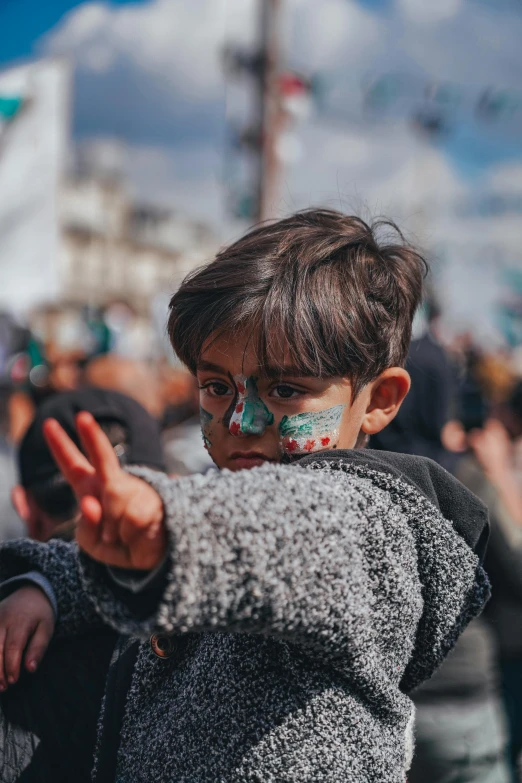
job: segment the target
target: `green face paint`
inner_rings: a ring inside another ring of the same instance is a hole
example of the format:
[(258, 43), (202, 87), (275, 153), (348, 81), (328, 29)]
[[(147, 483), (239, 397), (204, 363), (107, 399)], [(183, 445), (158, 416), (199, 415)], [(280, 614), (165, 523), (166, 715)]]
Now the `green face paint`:
[(290, 417), (284, 416), (279, 425), (280, 440), (283, 453), (287, 455), (298, 455), (330, 449), (336, 444), (339, 437), (339, 430), (343, 412), (346, 406), (342, 404), (323, 411), (302, 413)]
[(208, 450), (212, 445), (210, 440), (211, 428), (211, 423), (214, 417), (207, 411), (200, 406), (200, 417), (201, 427), (205, 448)]
[(266, 427), (274, 423), (274, 417), (260, 397), (258, 391), (255, 377), (247, 377), (243, 375), (234, 376), (234, 382), (237, 389), (237, 398), (234, 405), (234, 409), (230, 418), (229, 427), (230, 433), (234, 435), (247, 435), (251, 434), (260, 435), (264, 433)]

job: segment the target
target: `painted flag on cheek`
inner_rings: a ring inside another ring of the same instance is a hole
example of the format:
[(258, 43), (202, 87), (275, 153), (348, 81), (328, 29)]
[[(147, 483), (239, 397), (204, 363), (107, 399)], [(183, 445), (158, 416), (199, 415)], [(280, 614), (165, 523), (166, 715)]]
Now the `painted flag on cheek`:
[(282, 451), (289, 455), (297, 455), (330, 449), (336, 445), (339, 438), (340, 425), (345, 405), (341, 404), (322, 411), (300, 413), (290, 417), (284, 416), (279, 426)]

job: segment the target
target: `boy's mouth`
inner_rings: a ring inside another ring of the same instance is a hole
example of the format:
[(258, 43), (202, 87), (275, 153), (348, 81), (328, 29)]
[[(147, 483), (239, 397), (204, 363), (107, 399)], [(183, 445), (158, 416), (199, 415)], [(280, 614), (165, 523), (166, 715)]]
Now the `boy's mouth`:
[(240, 469), (251, 468), (264, 464), (267, 462), (274, 462), (275, 460), (260, 452), (252, 451), (244, 452), (236, 451), (230, 455), (229, 459), (233, 461), (236, 467)]

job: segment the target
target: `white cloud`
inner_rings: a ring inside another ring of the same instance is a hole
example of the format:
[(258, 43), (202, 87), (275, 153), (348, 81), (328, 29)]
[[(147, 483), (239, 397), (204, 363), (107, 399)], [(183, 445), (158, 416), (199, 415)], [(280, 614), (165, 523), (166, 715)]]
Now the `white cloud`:
[(398, 123), (379, 127), (341, 130), (317, 124), (303, 129), (302, 136), (304, 147), (303, 163), (290, 168), (286, 171), (284, 192), (281, 201), (281, 207), (286, 204), (290, 210), (322, 203), (366, 214), (385, 214), (399, 221), (407, 231), (426, 232), (420, 241), (429, 241), (434, 221), (419, 217), (422, 213), (439, 214), (442, 208), (467, 195), (468, 187), (451, 167), (442, 151), (434, 148), (412, 135), (404, 124)]
[(513, 193), (522, 194), (522, 163), (510, 163), (506, 164), (501, 164), (493, 169), (488, 177), (489, 184), (493, 190), (499, 191), (505, 193)]
[[(494, 8), (452, 0), (400, 0), (387, 18), (366, 10), (355, 0), (288, 0), (282, 16), (288, 35), (281, 34), (284, 58), (287, 64), (309, 73), (336, 74), (341, 83), (359, 85), (364, 73), (379, 74), (391, 71), (415, 74), (424, 79), (449, 79), (467, 87), (485, 87), (489, 85), (519, 89), (519, 42), (522, 35), (522, 14), (495, 12)], [(45, 52), (70, 54), (74, 57), (83, 81), (102, 73), (107, 75), (107, 87), (101, 81), (94, 92), (109, 108), (116, 78), (129, 91), (138, 80), (140, 94), (157, 95), (158, 122), (180, 99), (194, 110), (223, 100), (222, 50), (225, 43), (232, 40), (249, 46), (255, 41), (259, 7), (256, 0), (154, 0), (140, 5), (111, 7), (99, 2), (84, 3), (71, 11), (42, 43)]]
[(226, 32), (236, 39), (247, 40), (251, 37), (253, 0), (155, 0), (155, 2), (135, 6), (112, 8), (98, 2), (83, 4), (69, 13), (64, 20), (47, 38), (45, 45), (48, 52), (73, 54), (79, 68), (99, 70), (100, 57), (105, 69), (121, 58), (131, 60), (136, 68), (142, 69), (153, 77), (169, 82), (194, 100), (204, 100), (215, 96), (221, 85), (221, 51)]
[(111, 10), (104, 4), (97, 2), (92, 2), (81, 5), (74, 11), (67, 15), (63, 24), (59, 26), (57, 31), (51, 36), (51, 40), (58, 35), (63, 35), (68, 38), (71, 44), (80, 44), (88, 37), (99, 32), (103, 27), (111, 22), (112, 16)]
[(323, 160), (326, 165), (349, 167), (357, 166), (359, 168), (367, 165), (372, 152), (372, 147), (371, 142), (366, 134), (358, 133), (351, 129), (347, 129), (345, 132), (333, 131), (329, 131), (323, 147)]
[(465, 0), (398, 0), (398, 4), (399, 8), (406, 18), (410, 21), (424, 25), (435, 24), (453, 18), (462, 8)]
[[(394, 17), (387, 29), (388, 37), (383, 58), (391, 65), (395, 61), (407, 70), (417, 70), (434, 79), (446, 79), (466, 87), (484, 87), (491, 85), (499, 87), (519, 89), (519, 43), (522, 32), (522, 14), (518, 11), (511, 13), (499, 13), (494, 4), (484, 5), (456, 0), (401, 0), (402, 4), (417, 8), (418, 14)], [(441, 15), (438, 19), (429, 19), (432, 13)], [(396, 39), (401, 41), (400, 52), (395, 45)], [(423, 13), (425, 24), (419, 24)]]
[(365, 61), (378, 44), (381, 37), (383, 24), (377, 16), (366, 11), (354, 0), (323, 0), (319, 3), (314, 0), (293, 0), (290, 7), (291, 23), (293, 28), (292, 45), (295, 57), (310, 71), (320, 68), (330, 68), (360, 63), (361, 57)]

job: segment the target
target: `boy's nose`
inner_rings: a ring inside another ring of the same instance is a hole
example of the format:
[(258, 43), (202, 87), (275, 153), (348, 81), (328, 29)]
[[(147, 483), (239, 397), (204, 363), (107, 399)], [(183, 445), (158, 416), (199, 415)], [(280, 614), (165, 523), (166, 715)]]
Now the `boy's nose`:
[(258, 394), (255, 378), (248, 378), (239, 375), (235, 380), (237, 391), (237, 398), (229, 425), (230, 434), (237, 436), (262, 435), (268, 425), (273, 423), (274, 417)]
[(266, 427), (266, 422), (257, 419), (253, 420), (239, 415), (235, 420), (231, 419), (229, 430), (232, 435), (240, 437), (244, 437), (252, 435), (260, 435), (264, 434)]

